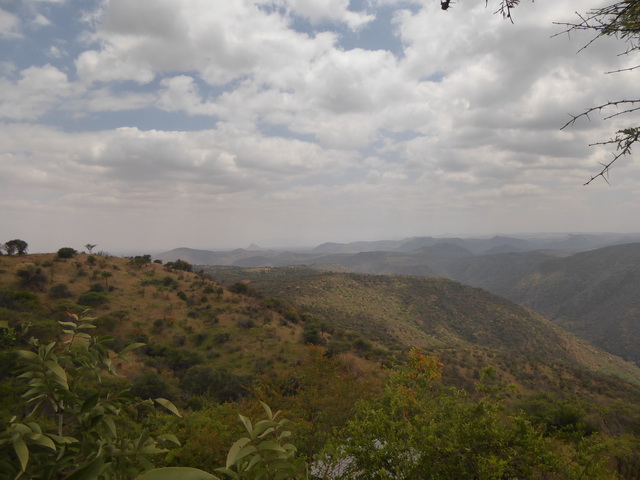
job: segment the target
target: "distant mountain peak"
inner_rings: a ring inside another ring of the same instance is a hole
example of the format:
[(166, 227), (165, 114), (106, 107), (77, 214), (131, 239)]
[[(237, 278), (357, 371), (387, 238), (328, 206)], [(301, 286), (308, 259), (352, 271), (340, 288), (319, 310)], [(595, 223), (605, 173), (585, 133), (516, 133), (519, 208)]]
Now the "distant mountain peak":
[(253, 251), (258, 251), (262, 250), (262, 248), (254, 243), (251, 243), (246, 249), (246, 250)]

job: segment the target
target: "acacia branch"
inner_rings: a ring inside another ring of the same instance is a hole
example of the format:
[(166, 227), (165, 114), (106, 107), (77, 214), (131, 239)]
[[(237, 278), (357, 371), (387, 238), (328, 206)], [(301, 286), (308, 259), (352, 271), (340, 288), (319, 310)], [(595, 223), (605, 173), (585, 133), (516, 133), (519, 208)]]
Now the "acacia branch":
[(589, 119), (589, 115), (594, 112), (599, 112), (610, 107), (617, 107), (621, 105), (632, 105), (633, 107), (614, 113), (604, 117), (605, 120), (613, 118), (617, 116), (634, 112), (640, 110), (640, 99), (634, 99), (630, 100), (626, 100), (612, 101), (590, 108), (578, 115), (571, 115), (571, 119), (560, 128), (562, 130), (569, 126), (573, 125), (579, 118), (585, 117)]
[(603, 167), (599, 173), (591, 177), (584, 185), (588, 185), (597, 178), (602, 177), (609, 185), (608, 178), (608, 174), (611, 167), (619, 158), (625, 155), (631, 154), (632, 145), (640, 140), (640, 127), (633, 127), (618, 131), (615, 138), (609, 140), (604, 142), (600, 142), (589, 145), (591, 146), (616, 144), (616, 153), (613, 154), (613, 159), (609, 162), (605, 164), (601, 163)]

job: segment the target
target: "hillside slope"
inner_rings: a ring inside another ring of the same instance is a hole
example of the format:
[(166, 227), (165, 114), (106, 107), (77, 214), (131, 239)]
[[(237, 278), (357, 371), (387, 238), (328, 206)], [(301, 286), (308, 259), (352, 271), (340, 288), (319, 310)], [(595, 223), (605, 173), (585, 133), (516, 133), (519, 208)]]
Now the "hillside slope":
[[(356, 337), (371, 343), (359, 346), (374, 356), (376, 350), (388, 350), (398, 357), (411, 346), (419, 346), (441, 356), (458, 375), (470, 379), (482, 363), (494, 364), (510, 380), (536, 391), (545, 390), (558, 391), (584, 382), (583, 388), (588, 390), (595, 372), (601, 379), (615, 375), (638, 384), (640, 370), (616, 357), (595, 348), (527, 309), (490, 293), (441, 278), (322, 273), (302, 268), (269, 269), (265, 268), (244, 270), (208, 267), (207, 271), (215, 278), (230, 282), (243, 279), (264, 295), (284, 299), (311, 316), (326, 333), (328, 347), (340, 350), (347, 339)], [(343, 330), (339, 336), (332, 333), (335, 328)]]
[(527, 305), (577, 335), (610, 352), (636, 362), (640, 362), (640, 243), (604, 248), (544, 262), (532, 272), (508, 285), (503, 285), (498, 292), (514, 301)]

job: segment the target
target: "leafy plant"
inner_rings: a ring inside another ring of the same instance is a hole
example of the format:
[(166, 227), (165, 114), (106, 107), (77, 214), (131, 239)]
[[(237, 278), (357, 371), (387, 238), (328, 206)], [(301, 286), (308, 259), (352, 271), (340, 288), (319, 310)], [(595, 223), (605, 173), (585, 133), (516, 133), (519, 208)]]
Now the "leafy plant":
[[(23, 367), (18, 379), (24, 382), (24, 394), (25, 406), (15, 410), (27, 413), (14, 415), (0, 434), (0, 478), (25, 479), (34, 478), (76, 480), (109, 479), (123, 479), (152, 466), (147, 456), (167, 451), (159, 447), (161, 443), (180, 444), (174, 435), (161, 435), (155, 440), (146, 428), (117, 428), (132, 417), (139, 414), (142, 407), (154, 407), (154, 402), (179, 415), (174, 405), (164, 398), (139, 402), (135, 401), (126, 388), (118, 389), (116, 383), (106, 381), (107, 377), (114, 377), (116, 372), (107, 347), (110, 337), (96, 337), (87, 333), (93, 328), (92, 319), (70, 314), (69, 320), (59, 322), (63, 329), (64, 341), (45, 344), (34, 338), (29, 341), (31, 349), (18, 351)], [(115, 356), (126, 360), (126, 353), (143, 345), (135, 342)]]
[(246, 417), (239, 415), (239, 419), (243, 423), (248, 435), (237, 440), (230, 449), (227, 457), (226, 466), (216, 470), (234, 479), (274, 480), (292, 478), (300, 478), (305, 467), (303, 461), (295, 458), (296, 447), (287, 441), (291, 433), (283, 427), (289, 422), (285, 419), (277, 420), (280, 412), (273, 413), (267, 404), (260, 402), (266, 413), (267, 418), (254, 424)]

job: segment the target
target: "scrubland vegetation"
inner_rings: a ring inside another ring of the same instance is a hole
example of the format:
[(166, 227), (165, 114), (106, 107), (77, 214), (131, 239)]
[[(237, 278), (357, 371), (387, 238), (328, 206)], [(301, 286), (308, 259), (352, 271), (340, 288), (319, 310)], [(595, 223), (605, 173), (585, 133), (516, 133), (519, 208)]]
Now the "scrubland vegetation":
[(501, 479), (512, 478), (582, 479), (637, 478), (640, 474), (640, 373), (636, 367), (588, 345), (530, 311), (488, 293), (442, 279), (320, 273), (305, 269), (201, 270), (181, 260), (162, 265), (146, 255), (128, 258), (72, 251), (43, 255), (0, 255), (0, 422), (0, 478), (102, 479), (225, 478)]

